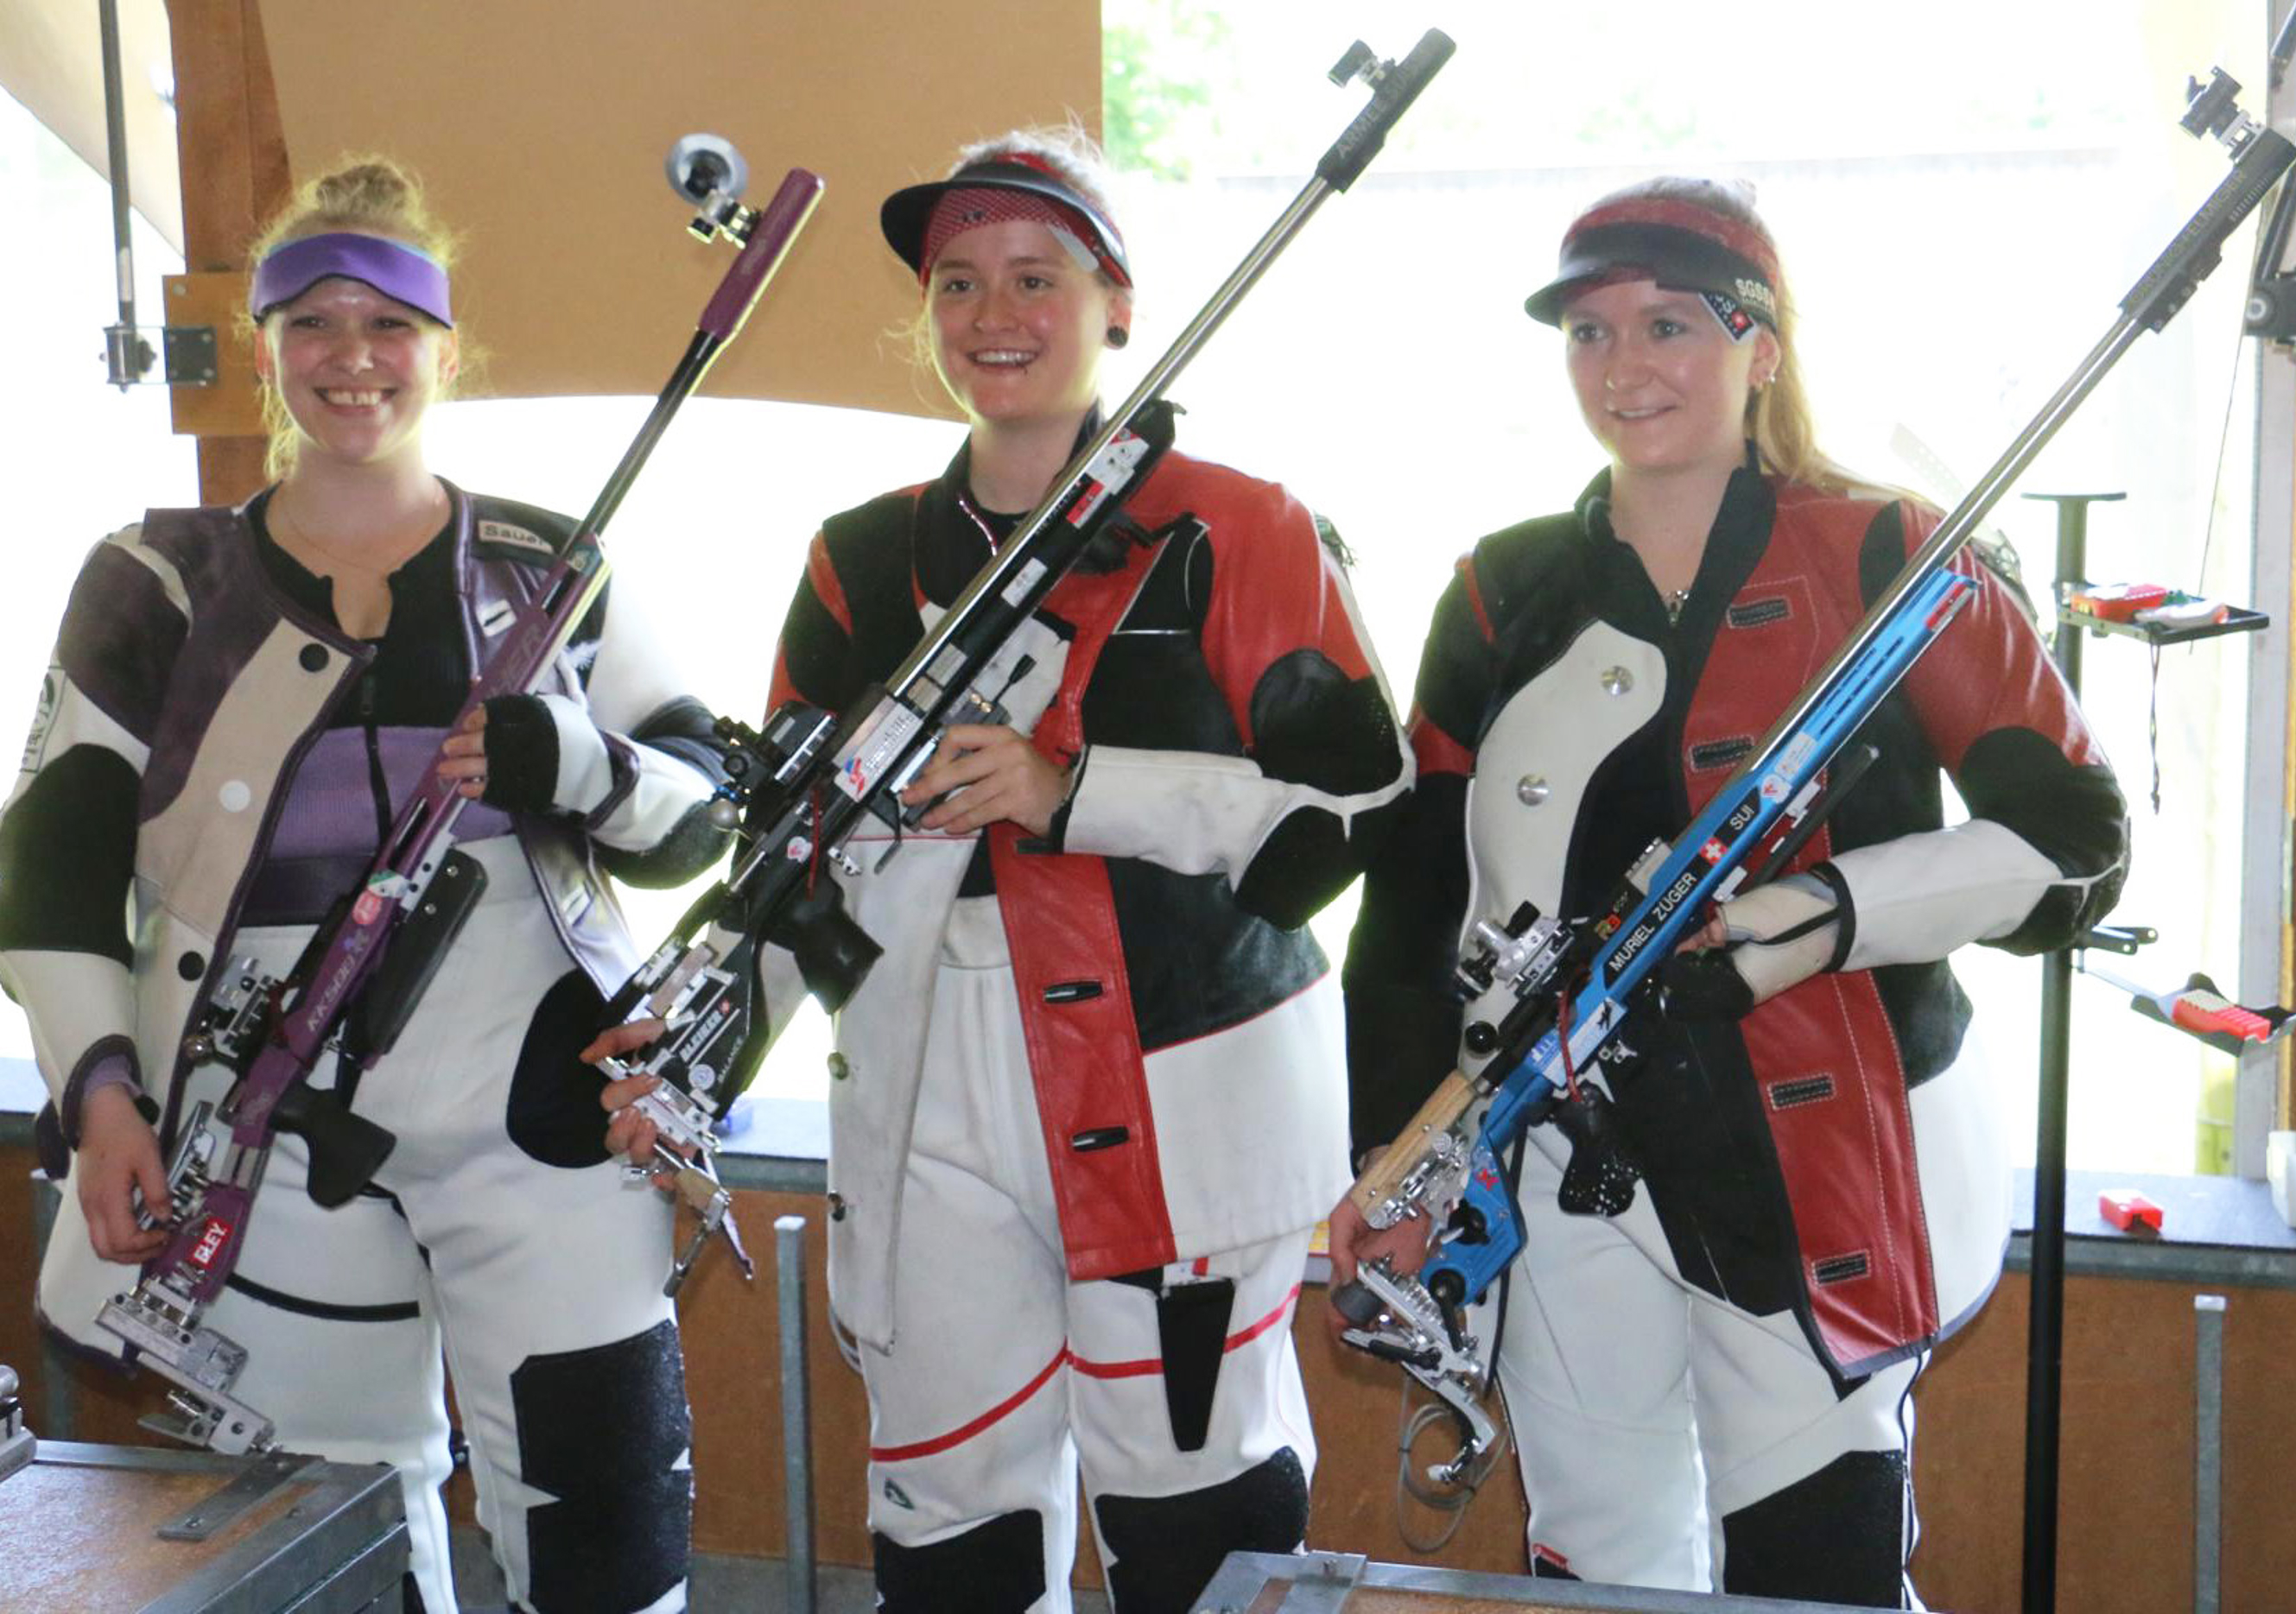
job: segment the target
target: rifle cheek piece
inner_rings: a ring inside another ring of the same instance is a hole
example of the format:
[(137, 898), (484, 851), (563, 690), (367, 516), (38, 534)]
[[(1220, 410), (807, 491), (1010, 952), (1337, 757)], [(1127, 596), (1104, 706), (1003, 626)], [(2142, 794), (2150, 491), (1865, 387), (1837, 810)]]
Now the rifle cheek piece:
[(823, 880), (809, 892), (791, 904), (769, 932), (768, 939), (792, 953), (808, 990), (827, 1012), (838, 1012), (857, 991), (882, 950), (846, 911), (842, 889), (832, 880)]

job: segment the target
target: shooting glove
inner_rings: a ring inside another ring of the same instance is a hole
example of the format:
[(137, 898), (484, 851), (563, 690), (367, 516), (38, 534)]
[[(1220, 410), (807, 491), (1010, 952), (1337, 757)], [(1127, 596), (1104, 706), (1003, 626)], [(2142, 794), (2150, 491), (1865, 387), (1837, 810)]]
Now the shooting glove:
[(1719, 912), (1730, 936), (1725, 946), (1677, 954), (1663, 969), (1661, 991), (1666, 1013), (1677, 1020), (1733, 1019), (1813, 975), (1838, 965), (1846, 905), (1833, 886), (1814, 873), (1802, 873), (1773, 881), (1721, 906)]
[(527, 694), (496, 697), (486, 702), (487, 783), (481, 799), (505, 811), (587, 815), (606, 801), (614, 783), (612, 759), (606, 742), (581, 704), (564, 696)]
[(1670, 959), (1662, 979), (1667, 1012), (1677, 1018), (1734, 1018), (1818, 971), (1934, 961), (1972, 941), (1997, 939), (2016, 931), (2051, 888), (2070, 882), (2054, 862), (2002, 823), (1980, 818), (1948, 829), (1915, 833), (1844, 852), (1808, 873), (1772, 882), (1720, 908), (1732, 945)]

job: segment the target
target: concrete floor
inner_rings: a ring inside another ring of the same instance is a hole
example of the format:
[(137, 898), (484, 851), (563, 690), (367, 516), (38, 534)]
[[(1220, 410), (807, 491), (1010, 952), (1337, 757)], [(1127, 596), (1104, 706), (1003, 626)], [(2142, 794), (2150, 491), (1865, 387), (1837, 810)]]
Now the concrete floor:
[[(694, 1614), (791, 1614), (785, 1563), (781, 1560), (701, 1554), (693, 1561), (689, 1608)], [(478, 1531), (458, 1528), (454, 1533), (455, 1580), (463, 1614), (501, 1614), (505, 1595), (504, 1583)], [(820, 1566), (816, 1588), (815, 1614), (873, 1614), (875, 1604), (872, 1578), (866, 1570), (842, 1565)], [(1075, 1597), (1076, 1614), (1108, 1614), (1105, 1596), (1095, 1591), (1078, 1591)]]

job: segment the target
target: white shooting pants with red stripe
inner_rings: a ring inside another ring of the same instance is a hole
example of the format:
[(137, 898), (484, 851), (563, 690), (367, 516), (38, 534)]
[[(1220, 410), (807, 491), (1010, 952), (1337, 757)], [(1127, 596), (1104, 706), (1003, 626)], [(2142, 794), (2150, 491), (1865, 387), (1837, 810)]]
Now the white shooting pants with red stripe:
[(1311, 1478), (1316, 1450), (1290, 1331), (1311, 1230), (1177, 1264), (1166, 1280), (1231, 1279), (1236, 1290), (1206, 1440), (1198, 1451), (1177, 1448), (1164, 1393), (1155, 1295), (1130, 1283), (1070, 1282), (1004, 935), (994, 897), (957, 902), (937, 972), (921, 1095), (906, 1177), (895, 1262), (897, 1334), (890, 1352), (859, 1348), (871, 1407), (870, 1528), (906, 1548), (945, 1541), (1005, 1514), (1033, 1512), (1042, 1516), (1046, 1594), (1030, 1613), (1069, 1610), (1078, 1471), (1092, 1496), (1168, 1497), (1208, 1488), (1254, 1469), (1289, 1446)]

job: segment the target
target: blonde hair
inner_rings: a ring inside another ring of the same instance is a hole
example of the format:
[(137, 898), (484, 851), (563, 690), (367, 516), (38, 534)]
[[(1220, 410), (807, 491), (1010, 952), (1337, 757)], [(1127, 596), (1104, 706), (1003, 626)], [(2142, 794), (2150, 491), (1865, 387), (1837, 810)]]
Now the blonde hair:
[[(1024, 126), (961, 147), (942, 178), (952, 178), (967, 168), (1021, 154), (1053, 168), (1062, 181), (1086, 200), (1104, 219), (1114, 219), (1110, 200), (1111, 171), (1103, 148), (1078, 122)], [(932, 327), (929, 306), (922, 301), (914, 312), (892, 328), (891, 336), (904, 347), (921, 382), (928, 376), (939, 386), (932, 354)], [(1103, 270), (1095, 269), (1095, 276), (1105, 289), (1120, 290)]]
[[(1762, 470), (1833, 496), (1867, 493), (1878, 487), (1829, 458), (1816, 446), (1813, 414), (1798, 362), (1797, 317), (1794, 301), (1782, 266), (1775, 282), (1777, 365), (1769, 384), (1748, 393), (1743, 434), (1753, 443)], [(1703, 208), (1756, 232), (1778, 258), (1775, 239), (1756, 209), (1754, 187), (1747, 182), (1661, 176), (1624, 187), (1599, 200), (1593, 207), (1635, 199), (1673, 201)]]
[(962, 147), (944, 178), (951, 178), (966, 168), (1018, 155), (1030, 158), (1053, 168), (1063, 182), (1085, 198), (1103, 218), (1112, 218), (1110, 168), (1103, 148), (1078, 122), (1062, 124), (1027, 126)]
[[(255, 240), (250, 250), (250, 268), (281, 244), (340, 230), (379, 236), (416, 247), (449, 271), (460, 242), (430, 211), (418, 177), (389, 157), (364, 155), (345, 158), (331, 171), (305, 181)], [(267, 438), (266, 473), (275, 480), (295, 463), (298, 432), (275, 381), (262, 388), (262, 407)], [(475, 348), (458, 330), (459, 373), (468, 374), (478, 359)], [(250, 340), (264, 340), (264, 333), (250, 314), (240, 315)]]

